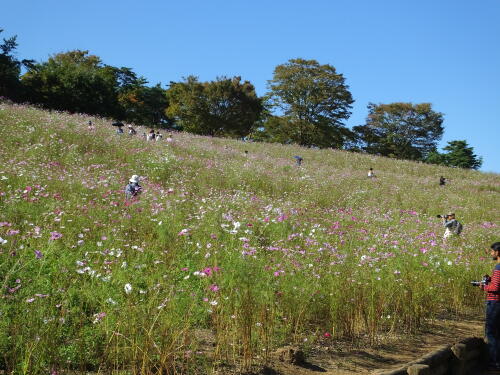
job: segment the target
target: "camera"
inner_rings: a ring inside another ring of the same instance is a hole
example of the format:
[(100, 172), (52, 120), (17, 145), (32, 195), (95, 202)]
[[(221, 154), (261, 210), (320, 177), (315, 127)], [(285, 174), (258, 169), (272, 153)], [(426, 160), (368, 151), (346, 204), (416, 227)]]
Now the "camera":
[(447, 216), (448, 215), (442, 214), (443, 215), (439, 214), (435, 216), (438, 218), (446, 218)]
[(488, 284), (491, 280), (490, 276), (488, 275), (484, 275), (482, 280), (480, 281), (470, 281), (471, 285), (475, 286), (488, 285)]

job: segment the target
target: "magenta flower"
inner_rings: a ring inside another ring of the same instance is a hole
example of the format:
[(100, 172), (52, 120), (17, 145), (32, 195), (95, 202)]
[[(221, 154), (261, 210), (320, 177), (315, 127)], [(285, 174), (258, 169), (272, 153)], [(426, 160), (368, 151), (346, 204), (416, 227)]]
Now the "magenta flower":
[(220, 288), (215, 284), (213, 284), (209, 286), (209, 290), (213, 292), (216, 292), (220, 290)]

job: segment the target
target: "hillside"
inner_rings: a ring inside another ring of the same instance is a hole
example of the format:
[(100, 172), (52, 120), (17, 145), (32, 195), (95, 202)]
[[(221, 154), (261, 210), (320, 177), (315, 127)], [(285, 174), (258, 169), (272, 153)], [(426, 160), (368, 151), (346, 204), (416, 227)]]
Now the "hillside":
[[(33, 374), (67, 370), (129, 370), (135, 373), (188, 373), (230, 364), (244, 369), (255, 363), (263, 363), (270, 351), (287, 344), (299, 344), (306, 349), (324, 337), (375, 340), (386, 332), (414, 332), (435, 316), (482, 309), (482, 294), (468, 283), (492, 270), (484, 250), (499, 237), (500, 176), (335, 150), (316, 150), (272, 144), (252, 143), (174, 133), (171, 141), (147, 142), (139, 136), (117, 135), (107, 119), (40, 110), (32, 107), (0, 104), (0, 237), (8, 241), (0, 246), (0, 280), (2, 284), (0, 314), (0, 369)], [(435, 215), (453, 211), (465, 226), (461, 237), (442, 241), (443, 226)], [(141, 175), (143, 191), (138, 200), (125, 201), (123, 189), (133, 174)], [(206, 356), (206, 334), (213, 336), (214, 346)], [(440, 174), (450, 179), (446, 187), (437, 186)], [(376, 180), (365, 177), (369, 167), (375, 168)], [(295, 166), (295, 154), (305, 158), (302, 167)], [(89, 119), (96, 124), (96, 130), (87, 129)]]

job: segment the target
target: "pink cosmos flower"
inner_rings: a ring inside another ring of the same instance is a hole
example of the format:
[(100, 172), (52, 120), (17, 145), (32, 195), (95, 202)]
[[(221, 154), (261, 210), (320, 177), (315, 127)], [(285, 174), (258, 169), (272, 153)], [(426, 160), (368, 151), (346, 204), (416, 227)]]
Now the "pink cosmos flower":
[(62, 238), (63, 235), (61, 233), (57, 232), (50, 232), (51, 236), (50, 235), (50, 240), (56, 240)]
[(220, 288), (215, 284), (213, 284), (209, 286), (209, 290), (213, 292), (216, 292), (220, 290)]

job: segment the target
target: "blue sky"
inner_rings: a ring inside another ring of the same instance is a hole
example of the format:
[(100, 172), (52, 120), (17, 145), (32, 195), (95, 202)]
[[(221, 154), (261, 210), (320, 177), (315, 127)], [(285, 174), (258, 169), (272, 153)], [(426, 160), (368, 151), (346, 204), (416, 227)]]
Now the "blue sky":
[(331, 64), (344, 75), (355, 101), (348, 127), (365, 123), (368, 102), (383, 103), (406, 101), (415, 103), (432, 102), (434, 110), (445, 114), (445, 131), (441, 146), (452, 140), (465, 139), (484, 160), (482, 170), (500, 173), (500, 153), (497, 145), (500, 132), (500, 0), (467, 1), (463, 0), (422, 0), (416, 1), (374, 0), (311, 0), (307, 1), (283, 0), (213, 0), (207, 1), (131, 0), (58, 0), (27, 0), (23, 1), (7, 1), (1, 6), (0, 27), (4, 29), (2, 37), (18, 35), (17, 57), (45, 61), (51, 54), (76, 49), (88, 50), (110, 65), (129, 67), (153, 84), (160, 82), (164, 85), (190, 75), (199, 76), (201, 80), (211, 80), (219, 76), (240, 76), (254, 84), (259, 95), (265, 94), (267, 81), (272, 78), (274, 67), (292, 58), (314, 59), (323, 64)]

